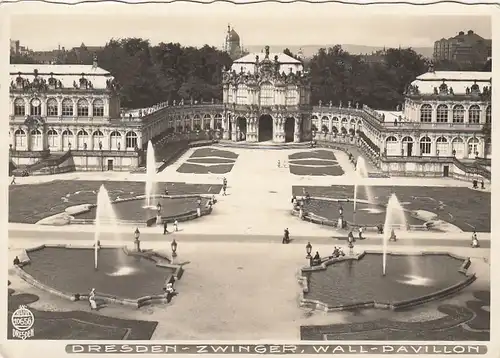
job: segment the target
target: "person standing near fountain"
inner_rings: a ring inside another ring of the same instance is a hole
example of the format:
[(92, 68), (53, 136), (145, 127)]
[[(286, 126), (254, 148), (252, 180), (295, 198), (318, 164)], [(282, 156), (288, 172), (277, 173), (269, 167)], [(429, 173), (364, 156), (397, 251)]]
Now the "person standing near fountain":
[(391, 233), (390, 236), (389, 241), (393, 241), (396, 242), (397, 240), (397, 239), (394, 229), (391, 229)]
[(363, 240), (364, 239), (362, 235), (363, 233), (363, 227), (360, 226), (358, 230), (359, 230), (359, 240)]
[(476, 231), (474, 230), (473, 234), (472, 235), (472, 240), (471, 247), (474, 248), (479, 248), (480, 246), (478, 240)]

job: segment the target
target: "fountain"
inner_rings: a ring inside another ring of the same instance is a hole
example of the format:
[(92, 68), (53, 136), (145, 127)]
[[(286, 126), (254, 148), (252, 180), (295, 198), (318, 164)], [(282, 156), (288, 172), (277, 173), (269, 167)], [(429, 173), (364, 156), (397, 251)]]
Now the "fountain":
[(146, 182), (145, 186), (146, 204), (145, 208), (152, 208), (153, 206), (152, 199), (155, 192), (155, 188), (156, 162), (154, 149), (153, 144), (149, 140), (147, 149), (146, 168)]
[[(107, 190), (102, 184), (97, 195), (97, 200), (94, 237), (94, 268), (98, 270), (98, 264), (99, 250), (101, 234), (105, 231), (111, 233), (114, 237), (115, 241), (121, 242), (122, 241), (119, 233), (117, 216), (115, 212)], [(130, 274), (131, 270), (127, 268), (126, 264), (123, 260), (123, 255), (118, 255), (119, 261), (117, 271), (123, 274)], [(111, 274), (116, 276), (116, 273)]]
[(394, 227), (400, 226), (402, 230), (406, 230), (407, 224), (404, 210), (398, 200), (395, 194), (391, 194), (386, 209), (386, 216), (383, 231), (383, 240), (382, 265), (383, 267), (382, 272), (384, 277), (386, 275), (387, 259), (387, 252), (388, 242), (391, 237), (391, 232)]
[(354, 183), (354, 192), (353, 215), (353, 224), (355, 223), (355, 219), (356, 211), (358, 196), (358, 189), (361, 184), (365, 189), (366, 200), (367, 199), (369, 203), (373, 203), (374, 199), (373, 195), (368, 185), (364, 185), (362, 182), (363, 179), (368, 178), (368, 173), (366, 163), (362, 156), (358, 156), (356, 164), (355, 172), (357, 177)]

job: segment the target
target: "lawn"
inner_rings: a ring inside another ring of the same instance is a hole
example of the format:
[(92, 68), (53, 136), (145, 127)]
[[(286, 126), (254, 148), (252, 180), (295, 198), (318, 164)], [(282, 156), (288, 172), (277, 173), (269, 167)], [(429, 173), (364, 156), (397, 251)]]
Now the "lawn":
[[(111, 199), (133, 197), (139, 195), (144, 195), (145, 187), (145, 182), (119, 181), (81, 181), (58, 180), (47, 183), (9, 186), (9, 222), (34, 224), (41, 219), (64, 211), (67, 207), (83, 204), (95, 204), (99, 187), (104, 184), (109, 193)], [(162, 182), (156, 184), (156, 192), (162, 195), (167, 186), (170, 195), (191, 194), (215, 194), (220, 192), (221, 185), (175, 183), (171, 182)]]
[(180, 173), (203, 174), (224, 174), (228, 173), (232, 170), (233, 166), (232, 164), (225, 164), (207, 165), (184, 163), (176, 171)]
[[(475, 191), (465, 187), (426, 187), (404, 186), (374, 186), (369, 188), (377, 204), (386, 205), (390, 194), (395, 193), (403, 207), (409, 210), (424, 210), (434, 213), (441, 219), (454, 225), (467, 232), (475, 230), (479, 232), (491, 232), (491, 193)], [(336, 185), (327, 187), (315, 186), (292, 186), (293, 195), (303, 195), (304, 188), (312, 197), (323, 197), (340, 199), (353, 198), (354, 186)], [(365, 189), (359, 190), (361, 199), (366, 199)]]

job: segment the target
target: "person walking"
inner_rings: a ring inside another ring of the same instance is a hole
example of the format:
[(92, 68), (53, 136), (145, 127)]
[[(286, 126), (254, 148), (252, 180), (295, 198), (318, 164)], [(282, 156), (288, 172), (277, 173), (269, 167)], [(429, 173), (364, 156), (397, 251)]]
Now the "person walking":
[(9, 184), (14, 185), (16, 184), (16, 176), (14, 175), (12, 175), (11, 183)]
[(359, 240), (363, 240), (364, 239), (362, 235), (363, 233), (363, 229), (360, 225), (359, 230)]
[(165, 220), (163, 224), (163, 235), (166, 235), (168, 232), (168, 224), (166, 220)]
[(175, 220), (173, 226), (174, 224), (174, 229), (177, 233), (178, 229), (178, 223), (177, 219)]

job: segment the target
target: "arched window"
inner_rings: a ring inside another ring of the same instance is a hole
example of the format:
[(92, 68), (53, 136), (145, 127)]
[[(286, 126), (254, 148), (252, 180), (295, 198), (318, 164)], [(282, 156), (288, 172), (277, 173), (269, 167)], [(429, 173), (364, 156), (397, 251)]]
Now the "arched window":
[[(330, 122), (328, 117), (327, 116), (323, 116), (321, 120), (321, 131), (324, 132), (328, 133), (330, 130), (329, 122)], [(325, 130), (326, 128), (326, 132)]]
[(453, 114), (453, 123), (464, 123), (464, 119), (465, 111), (464, 107), (461, 105), (455, 105), (453, 108), (452, 112)]
[(422, 155), (427, 155), (431, 153), (431, 139), (428, 137), (426, 136), (420, 139), (420, 151)]
[(477, 124), (480, 123), (480, 107), (477, 105), (473, 105), (469, 108), (468, 112), (469, 118), (469, 123)]
[(193, 118), (193, 128), (194, 130), (198, 130), (202, 129), (201, 126), (201, 120), (199, 115), (195, 115)]
[(103, 149), (103, 144), (104, 134), (99, 130), (97, 130), (92, 134), (93, 138), (93, 142), (94, 150)]
[(464, 157), (464, 142), (462, 138), (458, 137), (452, 140), (452, 155), (454, 154), (456, 158), (461, 159), (465, 158)]
[(73, 136), (73, 132), (68, 129), (67, 129), (63, 131), (62, 136), (63, 147), (63, 151), (69, 150), (72, 145), (73, 145), (72, 141), (74, 134)]
[(431, 122), (432, 120), (432, 106), (428, 104), (425, 104), (420, 107), (420, 121), (423, 122)]
[(30, 105), (30, 114), (33, 116), (41, 116), (41, 101), (37, 98), (35, 98), (31, 100)]
[[(448, 106), (443, 104), (442, 104), (437, 107), (436, 120), (436, 121), (440, 123), (444, 123), (448, 122)], [(463, 116), (463, 106), (462, 108), (462, 118)]]
[(393, 136), (389, 136), (386, 140), (386, 150), (387, 156), (399, 156), (400, 154), (400, 149), (399, 144), (397, 138)]
[(341, 122), (342, 126), (346, 126), (348, 122), (347, 118), (342, 118)]
[(26, 112), (25, 101), (21, 98), (17, 98), (14, 102), (14, 115), (17, 116), (25, 116)]
[(118, 147), (122, 145), (120, 145), (121, 135), (118, 131), (113, 131), (110, 135), (110, 150), (118, 150)]
[(43, 149), (42, 134), (40, 130), (36, 129), (32, 129), (30, 133), (30, 137), (31, 147), (30, 149), (35, 151)]
[(86, 149), (88, 149), (89, 143), (89, 137), (88, 132), (82, 129), (83, 130), (78, 131), (77, 136), (77, 149), (81, 150)]
[(126, 133), (126, 148), (128, 149), (132, 148), (133, 149), (137, 147), (138, 147), (137, 135), (135, 132), (129, 131), (131, 132)]
[(89, 106), (88, 101), (84, 99), (80, 99), (77, 103), (77, 116), (80, 117), (88, 117), (89, 115)]
[(468, 140), (468, 155), (470, 159), (475, 158), (480, 155), (479, 150), (479, 139), (475, 137), (473, 137)]
[(220, 114), (216, 114), (215, 117), (215, 129), (219, 130), (222, 129), (222, 115)]
[(273, 86), (269, 83), (264, 83), (261, 85), (260, 92), (260, 104), (264, 106), (270, 106), (274, 104), (274, 90)]
[(211, 119), (212, 119), (210, 115), (209, 114), (205, 114), (203, 118), (203, 126), (205, 130), (207, 130), (211, 129)]
[(437, 138), (436, 143), (436, 152), (437, 156), (450, 156), (449, 150), (449, 146), (448, 141), (445, 137), (441, 136), (442, 137)]
[(70, 99), (67, 98), (63, 100), (62, 105), (62, 116), (73, 116), (73, 101)]
[(92, 112), (93, 117), (103, 117), (104, 115), (104, 104), (103, 100), (99, 99), (97, 99), (93, 101), (93, 114)]
[(53, 151), (58, 149), (59, 147), (58, 135), (57, 131), (53, 129), (49, 129), (47, 133), (48, 143), (48, 145), (49, 149)]
[(58, 116), (59, 114), (58, 107), (58, 103), (56, 99), (52, 98), (51, 98), (47, 100), (47, 116)]
[(490, 124), (491, 122), (491, 105), (489, 105), (488, 107), (487, 105), (486, 112), (486, 123)]
[(26, 140), (26, 133), (21, 129), (17, 129), (14, 134), (15, 138), (15, 145), (16, 149), (21, 149), (25, 148), (27, 143)]

